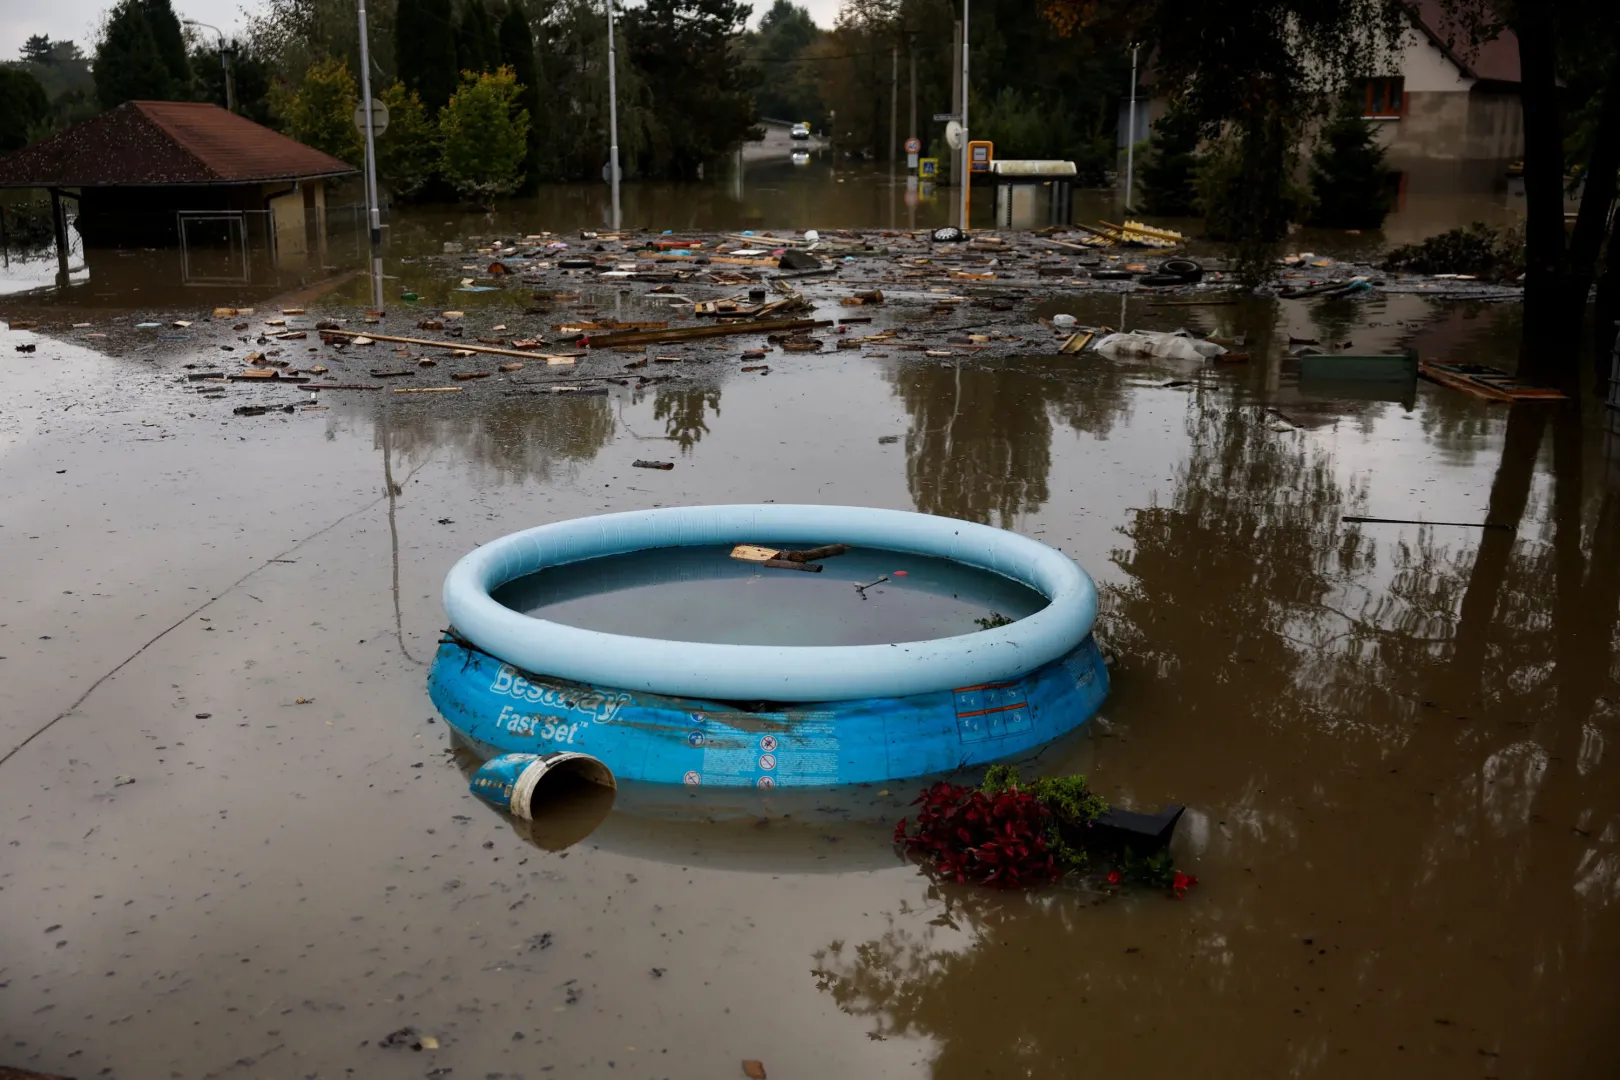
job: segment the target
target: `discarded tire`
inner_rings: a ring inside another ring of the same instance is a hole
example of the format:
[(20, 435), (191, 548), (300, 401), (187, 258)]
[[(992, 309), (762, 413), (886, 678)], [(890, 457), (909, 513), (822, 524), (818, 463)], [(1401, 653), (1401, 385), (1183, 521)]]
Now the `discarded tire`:
[(1185, 258), (1173, 258), (1164, 261), (1159, 268), (1158, 275), (1172, 276), (1184, 283), (1194, 283), (1200, 281), (1204, 273), (1204, 269), (1201, 264), (1194, 260)]
[(942, 227), (934, 231), (931, 235), (931, 239), (935, 242), (959, 242), (965, 240), (965, 235), (961, 229), (954, 227)]

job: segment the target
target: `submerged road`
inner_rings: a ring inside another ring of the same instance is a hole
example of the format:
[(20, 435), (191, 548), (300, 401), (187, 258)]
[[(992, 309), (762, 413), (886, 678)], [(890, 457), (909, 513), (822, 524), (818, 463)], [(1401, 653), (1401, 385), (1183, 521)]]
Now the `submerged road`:
[[(1600, 557), (1617, 517), (1596, 431), (1546, 426), (1564, 458), (1541, 453), (1542, 424), (1425, 384), (1412, 402), (1307, 399), (1282, 367), (1010, 356), (994, 360), (861, 350), (769, 357), (770, 374), (742, 373), (726, 349), (667, 367), (677, 379), (599, 396), (323, 394), (231, 386), (216, 400), (183, 379), (237, 341), (199, 313), (174, 309), (153, 316), (198, 319), (186, 338), (159, 340), (98, 317), (92, 330), (0, 331), (0, 491), (0, 1063), (75, 1077), (732, 1076), (756, 1058), (774, 1079), (1140, 1072), (1173, 1059), (1207, 1076), (1586, 1076), (1616, 1053), (1612, 961), (1620, 952), (1620, 783), (1616, 783), (1612, 604)], [(570, 851), (544, 852), (474, 799), (424, 691), (445, 570), (471, 547), (539, 521), (654, 505), (772, 500), (918, 509), (1009, 526), (1066, 550), (1099, 579), (1115, 694), (1083, 740), (1052, 751), (1051, 771), (1086, 770), (1098, 792), (1127, 806), (1189, 805), (1175, 855), (1201, 882), (1186, 899), (1055, 890), (1027, 896), (939, 887), (891, 852), (887, 836), (915, 792), (864, 789), (823, 805), (769, 804), (760, 822), (715, 823), (690, 791), (636, 802)], [(1520, 476), (1529, 500), (1516, 529), (1487, 542), (1470, 530), (1344, 524), (1344, 515), (1474, 521)], [(1554, 521), (1553, 492), (1579, 491), (1572, 505), (1587, 539)], [(1364, 319), (1416, 319), (1423, 302), (1390, 297)], [(237, 417), (235, 405), (274, 398), (295, 411)], [(1309, 332), (1297, 305), (1265, 332)], [(630, 468), (638, 456), (674, 460), (669, 473)]]

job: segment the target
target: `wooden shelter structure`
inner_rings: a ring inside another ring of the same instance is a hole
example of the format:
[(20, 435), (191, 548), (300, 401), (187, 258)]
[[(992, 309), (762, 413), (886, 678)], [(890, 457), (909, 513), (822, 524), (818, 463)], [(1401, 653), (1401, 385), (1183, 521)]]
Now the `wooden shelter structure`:
[(0, 188), (41, 188), (50, 192), (59, 265), (58, 284), (67, 284), (69, 247), (63, 198), (77, 200), (76, 226), (86, 247), (162, 247), (225, 244), (244, 253), (251, 249), (268, 251), (274, 260), (313, 255), (324, 249), (326, 204), (330, 183), (359, 171), (348, 163), (209, 103), (131, 101), (0, 158)]

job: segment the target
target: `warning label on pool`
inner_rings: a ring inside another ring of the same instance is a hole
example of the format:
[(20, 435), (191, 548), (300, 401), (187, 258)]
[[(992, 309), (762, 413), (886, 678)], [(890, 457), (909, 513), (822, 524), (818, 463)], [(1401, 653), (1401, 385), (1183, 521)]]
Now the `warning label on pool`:
[(707, 783), (730, 784), (742, 783), (766, 789), (776, 786), (810, 786), (838, 784), (839, 745), (831, 719), (801, 716), (770, 716), (790, 726), (783, 733), (762, 735), (746, 733), (711, 720), (702, 747), (702, 775)]

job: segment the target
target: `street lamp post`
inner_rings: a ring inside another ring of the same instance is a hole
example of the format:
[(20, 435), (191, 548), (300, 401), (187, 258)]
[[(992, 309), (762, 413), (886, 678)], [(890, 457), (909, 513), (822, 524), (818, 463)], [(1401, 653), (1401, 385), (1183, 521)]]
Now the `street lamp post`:
[(380, 205), (377, 192), (377, 176), (373, 110), (373, 102), (370, 87), (370, 63), (365, 0), (357, 0), (359, 35), (362, 107), (364, 115), (365, 156), (370, 248), (371, 254), (373, 303), (376, 308), (382, 308), (382, 281)]
[(1137, 68), (1139, 45), (1132, 43), (1131, 87), (1128, 118), (1126, 178), (1124, 197), (1124, 205), (1127, 210), (1134, 210), (1134, 148), (1136, 129), (1137, 83), (1138, 83)]
[(971, 175), (972, 167), (968, 148), (969, 138), (968, 112), (969, 94), (969, 0), (963, 0), (961, 71), (961, 95), (960, 108), (962, 177), (961, 181), (960, 208), (961, 228), (964, 233), (968, 233), (970, 226), (969, 218)]
[(223, 70), (227, 110), (235, 113), (236, 107), (231, 60), (234, 50), (227, 45), (225, 35), (217, 27), (190, 19), (186, 19), (183, 24), (212, 30), (219, 36), (219, 51)]
[(607, 9), (610, 111), (610, 160), (609, 165), (612, 196), (612, 227), (616, 232), (621, 228), (620, 174), (616, 98), (616, 58), (613, 7), (615, 0), (606, 0)]

